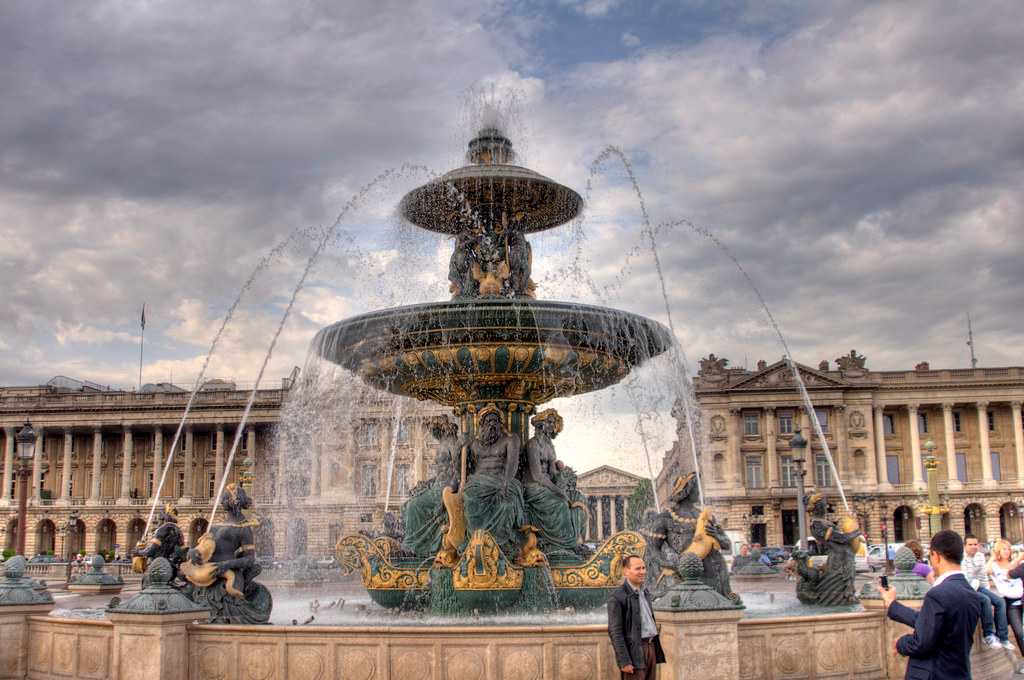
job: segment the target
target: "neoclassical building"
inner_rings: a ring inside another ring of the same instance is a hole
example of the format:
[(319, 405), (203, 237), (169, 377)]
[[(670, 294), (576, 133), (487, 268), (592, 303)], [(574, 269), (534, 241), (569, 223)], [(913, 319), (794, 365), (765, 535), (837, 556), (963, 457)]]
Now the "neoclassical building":
[[(851, 507), (873, 542), (927, 538), (928, 520), (921, 510), (927, 499), (925, 460), (930, 443), (937, 461), (941, 500), (949, 509), (941, 524), (960, 532), (971, 531), (987, 541), (1003, 536), (1016, 543), (1024, 540), (1020, 515), (1024, 507), (1024, 433), (1022, 427), (1024, 368), (933, 369), (924, 361), (909, 371), (872, 371), (864, 358), (853, 351), (835, 361), (798, 367)], [(705, 493), (728, 528), (745, 532), (749, 540), (771, 545), (795, 543), (797, 535), (796, 485), (798, 468), (790, 442), (797, 428), (811, 442), (804, 455), (805, 486), (827, 491), (837, 512), (842, 510), (835, 477), (786, 363), (759, 362), (755, 371), (728, 367), (728, 360), (711, 355), (701, 361), (694, 392), (701, 409), (702, 464)], [(674, 476), (693, 467), (687, 438), (681, 430), (677, 445), (666, 454), (656, 487), (660, 498), (665, 498)]]
[[(157, 507), (172, 501), (179, 509), (179, 520), (188, 541), (193, 542), (206, 530), (221, 475), (234, 482), (249, 474), (256, 515), (262, 520), (257, 533), (257, 554), (270, 557), (285, 554), (330, 555), (340, 535), (381, 528), (384, 511), (398, 512), (416, 483), (430, 476), (437, 445), (427, 431), (426, 420), (449, 410), (424, 401), (397, 416), (393, 397), (360, 392), (356, 407), (316, 400), (316, 418), (302, 418), (295, 431), (316, 430), (316, 436), (296, 443), (284, 441), (282, 421), (289, 418), (288, 398), (297, 388), (293, 378), (283, 380), (280, 387), (258, 391), (231, 468), (225, 466), (250, 393), (229, 382), (211, 380), (199, 391), (175, 449), (172, 444), (190, 393), (170, 384), (148, 385), (140, 391), (120, 391), (61, 377), (39, 387), (0, 387), (0, 452), (0, 548), (13, 548), (18, 535), (15, 436), (28, 418), (37, 435), (29, 492), (27, 554), (51, 552), (59, 556), (100, 551), (127, 552), (142, 536), (163, 468), (174, 453)], [(588, 496), (589, 523), (588, 540), (598, 541), (625, 527), (626, 502), (641, 478), (605, 465), (580, 475), (577, 487)], [(331, 418), (332, 409), (355, 409)]]

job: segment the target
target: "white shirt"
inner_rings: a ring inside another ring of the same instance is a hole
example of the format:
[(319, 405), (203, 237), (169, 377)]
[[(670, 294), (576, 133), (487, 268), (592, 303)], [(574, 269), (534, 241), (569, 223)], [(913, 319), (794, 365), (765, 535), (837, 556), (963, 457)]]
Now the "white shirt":
[(949, 577), (955, 574), (962, 574), (962, 570), (956, 569), (944, 573), (940, 576), (936, 578), (931, 587), (937, 587)]
[(972, 558), (965, 553), (961, 566), (965, 577), (973, 589), (977, 590), (981, 587), (989, 588), (989, 579), (986, 571), (987, 559), (979, 550)]
[(996, 590), (1002, 597), (1013, 600), (1020, 600), (1024, 595), (1024, 582), (1020, 579), (1009, 578), (1008, 569), (1004, 569), (994, 562), (992, 565), (992, 581)]

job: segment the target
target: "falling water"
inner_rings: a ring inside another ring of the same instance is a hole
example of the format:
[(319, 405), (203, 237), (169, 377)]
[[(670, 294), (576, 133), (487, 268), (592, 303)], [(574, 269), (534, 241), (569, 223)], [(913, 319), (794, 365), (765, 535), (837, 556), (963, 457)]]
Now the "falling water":
[(389, 451), (388, 465), (386, 479), (385, 504), (384, 511), (387, 513), (390, 507), (390, 502), (396, 451), (397, 450), (404, 400), (398, 398), (392, 422)]
[(775, 332), (784, 350), (787, 363), (799, 391), (810, 420), (827, 459), (838, 488), (845, 510), (849, 513), (849, 507), (838, 471), (829, 447), (814, 410), (813, 404), (791, 353), (787, 342), (780, 329), (761, 292), (745, 269), (729, 248), (707, 229), (698, 225), (687, 219), (683, 218), (665, 224), (663, 228), (668, 229), (683, 225), (711, 241), (732, 261), (755, 294), (767, 318)]
[(297, 228), (287, 237), (271, 249), (257, 264), (227, 311), (214, 337), (194, 384), (172, 441), (171, 446), (156, 489), (143, 536), (148, 535), (168, 472), (171, 468), (181, 435), (197, 394), (202, 386), (206, 371), (226, 328), (231, 321), (243, 297), (251, 288), (259, 274), (278, 258), (289, 244), (301, 238), (308, 238), (311, 232), (310, 228)]

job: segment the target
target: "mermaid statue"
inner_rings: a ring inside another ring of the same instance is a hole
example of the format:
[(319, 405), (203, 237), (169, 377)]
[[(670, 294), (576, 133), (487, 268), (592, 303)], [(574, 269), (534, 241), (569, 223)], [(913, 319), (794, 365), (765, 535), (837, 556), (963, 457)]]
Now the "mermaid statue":
[(576, 529), (567, 490), (557, 484), (558, 474), (556, 452), (552, 441), (563, 428), (563, 419), (554, 409), (546, 409), (531, 419), (536, 434), (528, 440), (526, 448), (526, 463), (523, 475), (523, 495), (526, 508), (527, 522), (537, 534), (538, 548), (547, 556), (559, 554), (574, 554), (580, 542), (580, 536)]
[(178, 524), (178, 512), (172, 503), (167, 503), (161, 513), (161, 524), (148, 541), (140, 542), (134, 551), (132, 564), (134, 572), (144, 574), (143, 580), (146, 581), (147, 563), (159, 557), (167, 559), (172, 569), (171, 582), (179, 576), (179, 565), (185, 560), (184, 536)]
[(806, 502), (811, 517), (810, 532), (819, 547), (819, 553), (827, 556), (824, 565), (813, 566), (806, 551), (793, 551), (793, 561), (798, 578), (796, 593), (799, 600), (805, 604), (834, 605), (857, 604), (854, 585), (856, 570), (855, 556), (860, 546), (862, 533), (852, 518), (847, 518), (838, 525), (827, 518), (828, 505), (826, 497), (819, 492), (809, 497)]
[(647, 540), (648, 548), (646, 553), (648, 586), (654, 596), (659, 597), (683, 580), (677, 569), (680, 557), (685, 552), (693, 553), (701, 558), (704, 566), (702, 580), (710, 587), (734, 602), (739, 602), (739, 595), (732, 591), (727, 564), (721, 551), (730, 551), (731, 542), (724, 530), (713, 517), (709, 508), (699, 509), (697, 505), (697, 475), (692, 472), (676, 479), (666, 509), (650, 517), (641, 532)]
[(187, 560), (179, 567), (187, 582), (184, 592), (193, 601), (211, 609), (211, 623), (248, 624), (263, 624), (269, 621), (273, 604), (269, 589), (253, 580), (262, 571), (255, 559), (254, 529), (259, 521), (247, 518), (242, 512), (251, 506), (251, 500), (242, 487), (232, 483), (225, 487), (221, 505), (225, 516), (224, 521), (212, 525), (188, 553)]
[(441, 548), (442, 538), (448, 522), (448, 517), (443, 501), (443, 491), (446, 487), (458, 492), (460, 478), (459, 463), (462, 443), (458, 433), (458, 425), (445, 416), (439, 416), (427, 422), (428, 431), (438, 444), (437, 454), (431, 470), (432, 477), (417, 484), (410, 492), (410, 497), (402, 507), (405, 529), (402, 547), (416, 556), (424, 558), (435, 555)]

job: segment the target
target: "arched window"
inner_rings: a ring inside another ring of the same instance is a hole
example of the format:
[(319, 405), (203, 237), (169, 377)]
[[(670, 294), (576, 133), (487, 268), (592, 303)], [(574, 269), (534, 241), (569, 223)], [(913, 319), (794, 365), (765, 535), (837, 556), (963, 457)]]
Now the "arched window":
[(723, 454), (719, 453), (713, 457), (713, 474), (715, 481), (724, 481), (725, 465), (725, 458)]
[(258, 527), (256, 527), (254, 534), (257, 556), (273, 558), (275, 556), (274, 535), (274, 529), (272, 521), (268, 519), (262, 519)]
[(189, 530), (188, 543), (189, 547), (195, 547), (197, 544), (200, 537), (207, 532), (208, 524), (206, 519), (200, 517), (195, 519), (191, 522)]
[(125, 548), (124, 552), (129, 552), (135, 548), (138, 542), (142, 539), (145, 528), (145, 521), (141, 518), (133, 518), (128, 526), (127, 544)]
[(987, 532), (985, 526), (985, 512), (982, 505), (975, 503), (967, 505), (964, 509), (964, 518), (965, 532), (973, 534), (982, 543), (988, 542)]
[(894, 542), (904, 542), (918, 537), (916, 518), (912, 507), (904, 505), (896, 508), (893, 514)]
[(101, 521), (97, 527), (97, 540), (96, 549), (98, 553), (106, 554), (114, 552), (114, 546), (116, 542), (116, 523), (111, 519), (108, 518)]
[(294, 517), (290, 519), (286, 529), (286, 544), (288, 552), (288, 556), (293, 558), (307, 553), (307, 527), (304, 519), (298, 517)]
[(46, 554), (50, 555), (54, 554), (55, 548), (55, 542), (56, 528), (52, 520), (45, 519), (40, 521), (37, 527), (36, 554)]
[(1015, 503), (1009, 502), (1003, 504), (1000, 508), (1000, 536), (1014, 544), (1022, 543), (1022, 536), (1021, 517), (1018, 509)]

